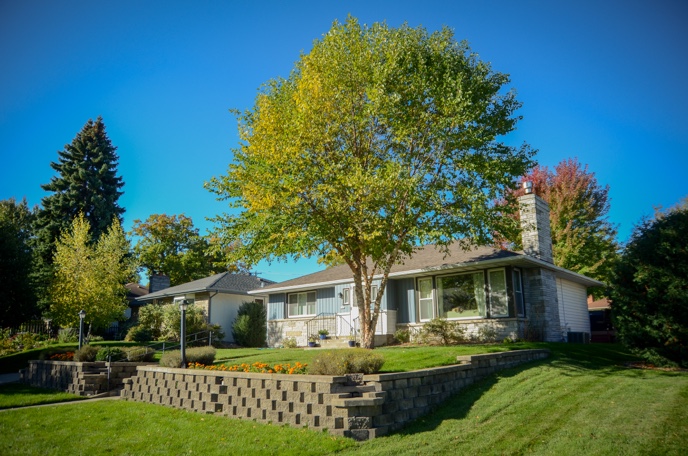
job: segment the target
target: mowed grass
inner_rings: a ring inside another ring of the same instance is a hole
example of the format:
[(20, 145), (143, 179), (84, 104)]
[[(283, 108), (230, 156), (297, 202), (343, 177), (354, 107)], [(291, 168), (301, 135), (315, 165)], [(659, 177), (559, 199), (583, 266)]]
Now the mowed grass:
[(24, 384), (16, 383), (10, 383), (8, 384), (0, 385), (0, 409), (37, 405), (80, 400), (85, 398), (73, 394), (40, 388), (35, 388)]
[[(433, 367), (456, 364), (456, 356), (504, 351), (516, 349), (531, 348), (532, 344), (493, 344), (491, 345), (462, 345), (445, 347), (411, 346), (394, 346), (377, 348), (376, 351), (384, 356), (385, 362), (382, 368), (382, 372), (401, 372)], [(215, 364), (223, 364), (230, 365), (246, 363), (262, 362), (272, 364), (278, 363), (282, 364), (287, 363), (293, 364), (297, 362), (312, 364), (315, 358), (323, 354), (323, 350), (316, 349), (308, 350), (298, 348), (296, 349), (218, 349)]]
[[(0, 454), (323, 454), (405, 455), (480, 454), (553, 454), (559, 455), (684, 454), (688, 445), (688, 373), (629, 369), (623, 364), (633, 358), (618, 345), (529, 344), (522, 347), (548, 348), (553, 352), (550, 359), (503, 371), (468, 388), (433, 412), (394, 434), (363, 443), (333, 437), (325, 433), (198, 414), (160, 406), (122, 401), (93, 402), (0, 412)], [(382, 350), (394, 369), (405, 364), (395, 360), (404, 358), (422, 364), (433, 357), (441, 364), (461, 347), (433, 348), (393, 347)], [(233, 350), (235, 360), (250, 361), (255, 354)], [(290, 356), (287, 350), (260, 350), (261, 354), (282, 353)], [(256, 360), (272, 362), (264, 355)], [(292, 360), (304, 362), (302, 355)], [(298, 354), (315, 352), (294, 350)], [(274, 362), (289, 362), (281, 357)]]

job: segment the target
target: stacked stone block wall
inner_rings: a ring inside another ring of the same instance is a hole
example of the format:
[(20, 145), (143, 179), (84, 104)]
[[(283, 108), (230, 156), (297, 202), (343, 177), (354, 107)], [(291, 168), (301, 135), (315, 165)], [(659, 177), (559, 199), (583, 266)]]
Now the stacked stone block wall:
[(266, 423), (281, 424), (327, 431), (331, 434), (366, 440), (400, 428), (419, 417), (426, 414), (466, 386), (497, 371), (527, 362), (547, 358), (547, 350), (524, 350), (518, 351), (460, 357), (458, 365), (401, 373), (349, 376), (340, 377), (326, 376), (267, 374), (176, 369), (148, 366), (139, 367), (136, 375), (126, 382), (122, 395), (125, 399), (169, 406), (202, 413), (212, 413), (239, 419), (248, 419)]
[[(81, 362), (59, 361), (31, 360), (28, 366), (20, 372), (20, 381), (32, 386), (58, 390), (84, 396), (99, 394), (114, 390), (121, 389), (125, 380), (137, 373), (137, 367), (151, 363), (117, 362), (110, 363), (104, 362)], [(108, 367), (110, 371), (108, 379)]]

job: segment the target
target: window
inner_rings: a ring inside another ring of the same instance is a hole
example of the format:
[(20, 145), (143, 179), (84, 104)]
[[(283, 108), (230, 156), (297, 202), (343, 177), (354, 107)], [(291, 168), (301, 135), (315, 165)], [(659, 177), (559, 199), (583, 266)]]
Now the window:
[(484, 274), (482, 272), (469, 273), (457, 275), (441, 277), (437, 278), (438, 304), (440, 317), (448, 318), (486, 317), (486, 308)]
[(433, 306), (433, 293), (432, 278), (422, 278), (418, 279), (419, 301), (419, 306), (420, 320), (423, 321), (430, 320), (434, 317)]
[(348, 307), (351, 303), (351, 289), (349, 288), (344, 288), (342, 292), (343, 305)]
[(513, 269), (513, 284), (515, 304), (516, 308), (516, 312), (519, 317), (525, 317), (525, 311), (523, 291), (522, 284), (521, 271), (518, 269)]
[(497, 270), (492, 270), (488, 271), (490, 298), (490, 315), (492, 318), (499, 317), (507, 317), (509, 313), (508, 308), (508, 297), (507, 292), (505, 271), (502, 269)]
[(316, 301), (316, 291), (310, 292), (294, 293), (289, 295), (288, 302), (288, 316), (290, 317), (311, 315), (315, 315)]

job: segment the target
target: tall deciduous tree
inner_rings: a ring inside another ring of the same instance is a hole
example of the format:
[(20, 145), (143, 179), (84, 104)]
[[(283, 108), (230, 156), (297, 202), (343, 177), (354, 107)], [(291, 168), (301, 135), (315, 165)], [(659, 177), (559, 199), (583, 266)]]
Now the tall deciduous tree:
[[(335, 22), (330, 31), (300, 58), (289, 78), (268, 81), (250, 111), (239, 115), (239, 132), (242, 142), (226, 175), (212, 180), (206, 185), (239, 212), (217, 217), (218, 233), (227, 242), (240, 241), (233, 254), (252, 263), (264, 258), (319, 256), (328, 263), (345, 262), (353, 274), (362, 330), (362, 345), (374, 347), (374, 330), (391, 265), (411, 256), (418, 246), (430, 242), (445, 245), (459, 239), (465, 243), (488, 243), (496, 226), (506, 221), (492, 202), (532, 165), (530, 147), (511, 148), (496, 140), (514, 129), (519, 118), (513, 114), (520, 106), (513, 92), (504, 90), (509, 76), (494, 71), (471, 52), (467, 44), (456, 42), (449, 28), (430, 34), (425, 29), (406, 26), (392, 28), (383, 23), (364, 27), (351, 17), (343, 24)], [(373, 278), (382, 277), (377, 296), (371, 296)]]
[(225, 271), (238, 271), (243, 268), (234, 264), (227, 263), (224, 258), (226, 252), (214, 250), (209, 239), (199, 234), (199, 230), (194, 227), (192, 219), (184, 215), (153, 214), (144, 221), (135, 220), (130, 234), (139, 238), (134, 247), (134, 252), (140, 266), (147, 270), (148, 274), (162, 273), (169, 276), (171, 285), (176, 285), (195, 280), (217, 273)]
[(32, 226), (36, 210), (30, 210), (25, 199), (19, 203), (13, 198), (6, 200), (0, 201), (0, 281), (3, 285), (0, 310), (0, 327), (13, 327), (37, 316), (36, 298), (31, 278), (32, 264), (32, 250), (30, 246), (33, 230)]
[(654, 220), (646, 220), (636, 227), (614, 272), (614, 277), (609, 290), (614, 325), (622, 342), (652, 362), (663, 364), (669, 362), (688, 368), (688, 248), (685, 240), (688, 229), (688, 208), (679, 205), (657, 216)]
[(93, 239), (97, 240), (116, 219), (121, 224), (121, 216), (125, 210), (117, 203), (122, 194), (120, 190), (124, 185), (121, 177), (117, 175), (118, 155), (106, 132), (102, 118), (98, 117), (95, 122), (90, 119), (69, 145), (65, 145), (64, 150), (58, 152), (58, 161), (50, 164), (58, 175), (52, 177), (50, 183), (41, 186), (45, 190), (52, 193), (42, 199), (42, 209), (38, 214), (36, 226), (37, 230), (36, 249), (38, 255), (37, 274), (37, 283), (47, 283), (53, 273), (52, 265), (56, 241), (63, 231), (70, 229), (72, 221), (81, 213), (91, 226)]
[[(609, 186), (601, 186), (592, 172), (574, 158), (561, 161), (553, 170), (538, 165), (522, 179), (533, 183), (533, 191), (549, 203), (550, 211), (550, 223), (553, 247), (554, 263), (558, 266), (589, 276), (608, 283), (620, 247), (616, 241), (617, 229), (608, 221), (608, 214), (610, 209)], [(520, 236), (512, 234), (508, 239), (517, 247), (521, 246)], [(515, 190), (513, 196), (522, 196), (523, 189)], [(518, 218), (518, 211), (514, 209), (513, 216)]]
[(110, 228), (102, 234), (95, 244), (91, 243), (92, 235), (89, 222), (80, 213), (74, 220), (70, 230), (64, 232), (57, 242), (54, 260), (55, 273), (50, 290), (50, 313), (55, 322), (62, 326), (75, 326), (79, 321), (78, 312), (83, 309), (86, 313), (86, 322), (96, 328), (103, 328), (113, 321), (122, 319), (127, 306), (125, 285), (133, 275), (134, 270), (129, 253), (129, 244), (117, 219), (113, 221)]

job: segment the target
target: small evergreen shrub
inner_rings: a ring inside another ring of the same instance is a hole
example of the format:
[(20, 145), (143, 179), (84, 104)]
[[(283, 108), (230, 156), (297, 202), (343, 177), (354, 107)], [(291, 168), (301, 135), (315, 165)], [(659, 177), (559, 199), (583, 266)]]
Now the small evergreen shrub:
[(336, 376), (354, 373), (372, 374), (379, 372), (384, 362), (384, 356), (371, 350), (361, 349), (352, 349), (350, 350), (337, 350), (323, 351), (321, 355), (317, 356), (309, 366), (308, 373), (315, 375), (331, 375)]
[[(209, 346), (202, 347), (192, 347), (186, 349), (186, 363), (197, 363), (205, 365), (212, 365), (214, 362), (216, 354), (216, 348)], [(164, 367), (172, 367), (176, 368), (181, 366), (181, 353), (178, 349), (173, 351), (169, 351), (164, 353), (160, 360), (160, 365)]]
[(393, 337), (395, 342), (401, 344), (410, 342), (410, 331), (407, 329), (400, 329), (395, 332)]
[(122, 347), (122, 351), (123, 351), (126, 357), (124, 359), (129, 362), (150, 362), (154, 361), (155, 352), (156, 351), (149, 347)]
[(235, 341), (238, 345), (246, 347), (264, 347), (267, 343), (266, 339), (267, 335), (267, 316), (265, 307), (263, 304), (255, 302), (244, 302), (239, 309), (237, 316), (232, 327), (232, 333)]
[(125, 357), (124, 353), (120, 347), (103, 347), (98, 350), (95, 359), (97, 361), (121, 361)]
[(147, 342), (153, 340), (153, 335), (152, 331), (148, 328), (141, 325), (137, 325), (130, 328), (125, 337), (125, 341), (143, 342)]
[(419, 340), (425, 344), (438, 342), (442, 345), (451, 345), (460, 343), (465, 341), (465, 328), (461, 326), (458, 322), (449, 321), (443, 318), (436, 318), (426, 323), (425, 323), (420, 332), (419, 336)]
[(94, 346), (88, 345), (83, 345), (81, 349), (75, 351), (74, 356), (74, 361), (83, 362), (92, 362), (96, 360), (96, 356), (100, 348)]
[(497, 331), (494, 327), (485, 325), (479, 328), (477, 334), (476, 338), (478, 342), (485, 343), (493, 343), (497, 341)]

